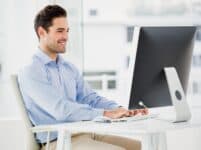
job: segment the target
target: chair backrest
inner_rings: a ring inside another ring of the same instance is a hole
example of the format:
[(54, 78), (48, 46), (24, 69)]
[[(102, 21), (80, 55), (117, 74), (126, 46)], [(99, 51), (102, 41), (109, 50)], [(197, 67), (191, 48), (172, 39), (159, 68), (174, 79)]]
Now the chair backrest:
[(20, 113), (23, 123), (23, 124), (26, 129), (25, 128), (26, 136), (26, 145), (27, 149), (32, 150), (39, 150), (39, 146), (35, 139), (34, 135), (31, 130), (32, 125), (30, 121), (26, 110), (25, 107), (19, 86), (18, 82), (17, 75), (11, 75), (12, 85), (13, 89), (17, 102), (17, 104), (19, 108)]

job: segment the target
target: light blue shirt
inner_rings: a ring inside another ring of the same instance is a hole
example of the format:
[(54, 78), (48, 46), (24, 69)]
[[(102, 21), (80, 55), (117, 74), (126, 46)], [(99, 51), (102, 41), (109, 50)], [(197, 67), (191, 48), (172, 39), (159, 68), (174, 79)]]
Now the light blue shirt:
[[(29, 117), (31, 121), (34, 126), (38, 125), (51, 124), (70, 122), (85, 120), (91, 120), (98, 116), (103, 115), (104, 109), (113, 109), (119, 107), (119, 105), (113, 101), (110, 101), (105, 98), (100, 96), (90, 88), (88, 84), (84, 82), (82, 75), (80, 74), (75, 66), (68, 62), (63, 60), (63, 59), (59, 54), (55, 62), (43, 52), (40, 49), (33, 57), (32, 63), (24, 68), (18, 75), (18, 80), (20, 88)], [(46, 142), (47, 133), (37, 133), (36, 137), (39, 143), (43, 143)], [(50, 138), (52, 140), (57, 138), (57, 133), (53, 132)]]

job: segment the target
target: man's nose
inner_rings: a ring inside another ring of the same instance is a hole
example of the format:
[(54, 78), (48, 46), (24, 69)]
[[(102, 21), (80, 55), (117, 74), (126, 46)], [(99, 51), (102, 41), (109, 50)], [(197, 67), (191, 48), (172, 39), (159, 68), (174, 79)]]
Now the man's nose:
[(66, 31), (63, 35), (63, 37), (64, 39), (68, 40), (68, 33)]

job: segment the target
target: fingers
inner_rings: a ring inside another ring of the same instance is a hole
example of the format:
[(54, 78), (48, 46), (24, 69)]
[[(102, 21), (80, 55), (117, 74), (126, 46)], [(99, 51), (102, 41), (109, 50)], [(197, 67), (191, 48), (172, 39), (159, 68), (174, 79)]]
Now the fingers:
[(137, 114), (138, 112), (135, 110), (129, 110), (130, 117), (131, 116), (133, 116)]
[(147, 115), (148, 113), (148, 109), (146, 108), (144, 109), (140, 109), (140, 113), (143, 115)]
[(143, 109), (128, 110), (124, 108), (117, 108), (117, 109), (106, 111), (104, 113), (105, 116), (109, 117), (114, 119), (124, 117), (134, 116), (140, 114), (140, 115), (144, 115), (148, 114), (148, 110), (147, 108)]
[(108, 110), (104, 112), (104, 115), (113, 119), (115, 119), (120, 118), (125, 116), (129, 116), (128, 110), (127, 110), (123, 108), (119, 108), (112, 110)]
[(149, 112), (147, 108), (144, 109), (144, 114), (149, 114)]
[(147, 108), (143, 109), (141, 109), (141, 114), (143, 115), (147, 115), (149, 113)]
[(148, 109), (137, 109), (135, 110), (128, 110), (120, 112), (115, 115), (117, 115), (116, 118), (127, 117), (138, 115), (147, 115), (148, 113)]
[(123, 117), (127, 116), (126, 117), (130, 116), (130, 114), (128, 110), (123, 108), (119, 110), (118, 111), (119, 117), (118, 115), (119, 118)]
[(146, 107), (145, 109), (141, 109), (129, 110), (129, 112), (130, 116), (134, 116), (139, 114), (143, 115), (147, 115), (148, 113), (148, 109)]

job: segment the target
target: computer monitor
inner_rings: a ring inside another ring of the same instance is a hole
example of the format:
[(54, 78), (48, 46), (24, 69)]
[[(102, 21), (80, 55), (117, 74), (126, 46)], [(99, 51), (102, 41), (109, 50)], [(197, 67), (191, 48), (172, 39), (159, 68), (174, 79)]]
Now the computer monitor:
[(190, 26), (178, 27), (174, 27), (145, 27), (135, 28), (133, 40), (135, 48), (135, 53), (132, 59), (133, 76), (130, 94), (129, 109), (138, 108), (140, 100), (149, 108), (154, 107), (168, 106), (173, 105), (175, 97), (179, 101), (184, 97), (187, 91), (187, 88), (191, 63), (196, 27)]

